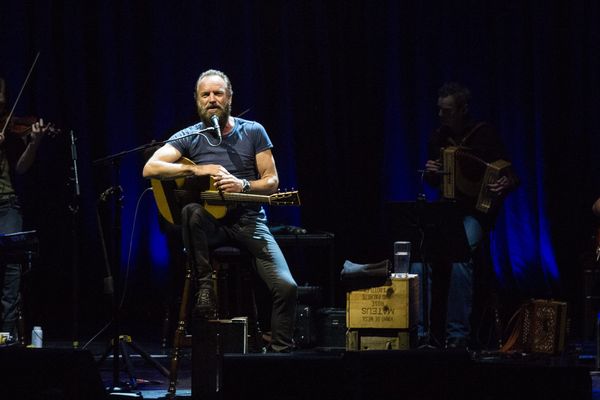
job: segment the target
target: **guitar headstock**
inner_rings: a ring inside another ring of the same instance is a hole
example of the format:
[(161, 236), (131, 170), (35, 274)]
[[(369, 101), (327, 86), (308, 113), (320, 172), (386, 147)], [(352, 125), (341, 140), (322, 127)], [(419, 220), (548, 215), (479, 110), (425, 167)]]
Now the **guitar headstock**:
[(273, 194), (269, 196), (270, 204), (276, 205), (299, 206), (301, 204), (298, 191), (287, 191), (285, 192), (280, 192)]

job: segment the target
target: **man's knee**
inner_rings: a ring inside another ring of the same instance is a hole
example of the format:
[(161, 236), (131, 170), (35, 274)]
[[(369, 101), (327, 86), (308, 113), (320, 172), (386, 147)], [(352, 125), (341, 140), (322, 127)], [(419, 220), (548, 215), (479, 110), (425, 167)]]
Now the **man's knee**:
[(285, 301), (294, 301), (297, 296), (297, 284), (293, 281), (283, 281), (278, 287), (278, 293), (281, 299)]
[(213, 217), (200, 204), (196, 203), (191, 203), (182, 208), (182, 219), (183, 223), (190, 227), (198, 227), (202, 229), (213, 224)]
[(194, 214), (199, 208), (202, 209), (201, 205), (197, 203), (189, 203), (183, 207), (181, 212), (182, 220), (185, 221), (189, 221), (192, 217)]

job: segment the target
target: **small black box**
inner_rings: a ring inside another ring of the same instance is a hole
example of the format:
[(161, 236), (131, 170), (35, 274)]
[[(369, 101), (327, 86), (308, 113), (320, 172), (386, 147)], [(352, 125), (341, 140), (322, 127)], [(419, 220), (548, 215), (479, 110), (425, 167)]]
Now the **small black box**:
[(326, 348), (345, 348), (346, 344), (346, 312), (344, 308), (321, 308), (316, 312), (317, 347)]
[(248, 350), (248, 320), (245, 316), (240, 318), (216, 320), (207, 320), (203, 318), (193, 318), (192, 347), (192, 392), (195, 398), (212, 398), (220, 391), (222, 376), (222, 359), (224, 353), (237, 353), (246, 354)]
[(294, 333), (294, 339), (295, 345), (299, 348), (309, 348), (315, 345), (316, 341), (316, 334), (314, 312), (311, 306), (302, 304), (298, 304), (296, 308), (296, 317)]

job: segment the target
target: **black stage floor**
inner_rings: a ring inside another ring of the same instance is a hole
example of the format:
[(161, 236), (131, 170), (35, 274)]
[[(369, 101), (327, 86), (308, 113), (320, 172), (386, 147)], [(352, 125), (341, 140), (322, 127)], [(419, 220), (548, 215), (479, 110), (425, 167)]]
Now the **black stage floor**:
[[(220, 399), (385, 399), (389, 398), (410, 399), (600, 399), (600, 375), (596, 376), (595, 359), (595, 345), (587, 343), (572, 343), (564, 354), (557, 356), (522, 354), (501, 357), (491, 352), (476, 352), (424, 349), (405, 351), (381, 351), (347, 352), (340, 349), (303, 349), (290, 354), (225, 354), (222, 360), (222, 371)], [(131, 376), (124, 363), (119, 363), (116, 371), (111, 355), (99, 362), (106, 349), (104, 343), (93, 343), (85, 350), (72, 348), (68, 342), (46, 342), (43, 350), (11, 347), (0, 348), (1, 392), (20, 399), (89, 399), (100, 398), (100, 389), (105, 395), (107, 389), (115, 386), (114, 377), (115, 371), (120, 375), (116, 387), (126, 387), (126, 381), (136, 386), (124, 391), (110, 390), (108, 398), (132, 398), (155, 399), (167, 398), (168, 380), (158, 369), (134, 351), (130, 352)], [(180, 363), (177, 399), (205, 398), (192, 393), (192, 350), (185, 348)], [(170, 349), (161, 347), (158, 342), (136, 343), (155, 360), (169, 369)]]

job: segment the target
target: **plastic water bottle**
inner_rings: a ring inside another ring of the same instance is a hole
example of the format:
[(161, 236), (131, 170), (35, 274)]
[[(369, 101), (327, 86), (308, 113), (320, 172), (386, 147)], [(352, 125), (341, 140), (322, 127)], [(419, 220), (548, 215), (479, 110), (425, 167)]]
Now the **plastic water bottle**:
[(43, 332), (41, 326), (34, 326), (33, 330), (32, 331), (32, 347), (37, 348), (42, 348), (43, 344)]
[(597, 313), (596, 326), (596, 352), (595, 365), (596, 371), (600, 371), (600, 312)]

